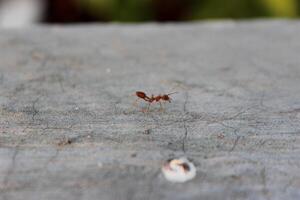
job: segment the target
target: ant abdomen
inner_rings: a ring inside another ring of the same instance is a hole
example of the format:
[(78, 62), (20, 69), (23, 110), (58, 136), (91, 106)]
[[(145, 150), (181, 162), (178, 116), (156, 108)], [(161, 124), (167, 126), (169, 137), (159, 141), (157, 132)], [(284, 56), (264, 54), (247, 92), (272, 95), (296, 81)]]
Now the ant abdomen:
[(140, 98), (145, 99), (147, 96), (144, 92), (138, 91), (137, 90), (136, 95)]

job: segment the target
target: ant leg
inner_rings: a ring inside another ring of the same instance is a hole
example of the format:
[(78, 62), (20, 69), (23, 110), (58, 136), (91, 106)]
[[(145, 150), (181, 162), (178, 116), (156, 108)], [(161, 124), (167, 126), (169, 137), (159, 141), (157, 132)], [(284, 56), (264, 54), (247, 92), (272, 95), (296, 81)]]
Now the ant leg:
[(148, 104), (146, 112), (149, 112), (150, 107), (151, 103), (149, 101), (149, 104)]
[(151, 103), (152, 102), (149, 102), (147, 108), (148, 109), (142, 109), (141, 111), (145, 113), (149, 112), (150, 107)]
[[(140, 105), (139, 107), (138, 102), (140, 99), (136, 99), (133, 103), (133, 106), (139, 109), (140, 109)], [(143, 111), (143, 110), (144, 109), (140, 110)]]
[(137, 103), (139, 99), (137, 99), (133, 102), (133, 106), (138, 107), (138, 104)]
[(164, 111), (164, 109), (161, 102), (159, 102), (160, 106), (160, 110), (158, 111)]
[(163, 101), (162, 104), (163, 105), (162, 108), (164, 112), (165, 110), (165, 103)]

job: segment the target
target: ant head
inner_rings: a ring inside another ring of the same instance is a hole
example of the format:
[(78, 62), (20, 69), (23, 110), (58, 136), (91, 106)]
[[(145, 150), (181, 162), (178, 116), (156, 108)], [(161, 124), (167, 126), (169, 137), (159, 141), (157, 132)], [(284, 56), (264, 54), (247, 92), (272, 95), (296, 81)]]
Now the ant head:
[(168, 101), (171, 103), (171, 98), (166, 94), (161, 97), (163, 99), (161, 100)]
[(171, 92), (173, 93), (166, 94), (162, 96), (162, 99), (166, 101), (169, 101), (171, 104), (171, 100), (173, 100), (169, 97), (170, 95), (178, 93), (179, 92)]

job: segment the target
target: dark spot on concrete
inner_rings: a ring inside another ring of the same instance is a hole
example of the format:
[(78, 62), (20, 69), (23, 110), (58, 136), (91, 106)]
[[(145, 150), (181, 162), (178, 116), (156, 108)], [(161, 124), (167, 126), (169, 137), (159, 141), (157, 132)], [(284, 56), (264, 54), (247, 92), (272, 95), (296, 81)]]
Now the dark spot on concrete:
[(62, 138), (57, 141), (57, 145), (60, 146), (64, 146), (69, 145), (73, 143), (73, 140), (67, 137), (64, 137)]
[(150, 135), (152, 131), (151, 129), (146, 129), (146, 131), (145, 129), (143, 133), (146, 135)]
[(137, 153), (132, 153), (131, 156), (133, 158), (135, 158), (137, 155)]

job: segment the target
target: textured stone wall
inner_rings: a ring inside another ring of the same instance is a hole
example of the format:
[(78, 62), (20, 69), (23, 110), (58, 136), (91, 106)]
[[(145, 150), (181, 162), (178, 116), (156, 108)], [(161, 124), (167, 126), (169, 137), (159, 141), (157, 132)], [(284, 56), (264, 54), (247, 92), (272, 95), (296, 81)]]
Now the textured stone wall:
[[(44, 26), (21, 30), (0, 30), (0, 199), (6, 200), (29, 199), (108, 199), (112, 200), (123, 199), (201, 199), (212, 200), (237, 199), (300, 200), (300, 21), (260, 21), (238, 22), (224, 21), (187, 24), (105, 25), (50, 27)], [(181, 184), (170, 183), (162, 176), (160, 168), (165, 159), (186, 155), (197, 167), (197, 178)], [(138, 102), (139, 107), (133, 106), (137, 89), (155, 94), (177, 91), (171, 104), (164, 104), (165, 112), (159, 112), (159, 104), (152, 105), (149, 113), (140, 112), (147, 106), (142, 100)]]

